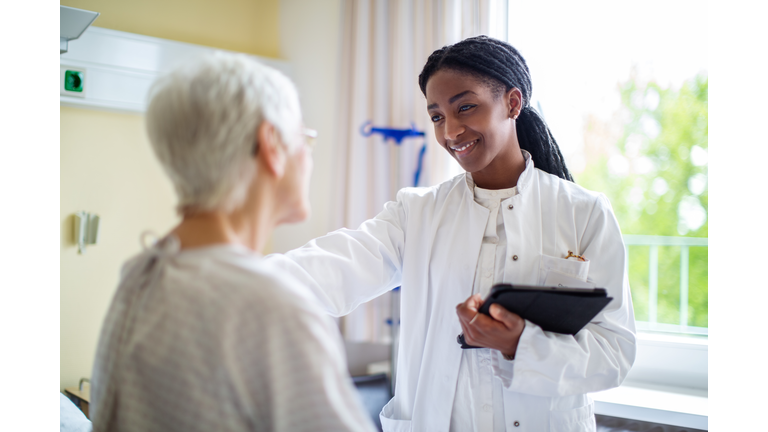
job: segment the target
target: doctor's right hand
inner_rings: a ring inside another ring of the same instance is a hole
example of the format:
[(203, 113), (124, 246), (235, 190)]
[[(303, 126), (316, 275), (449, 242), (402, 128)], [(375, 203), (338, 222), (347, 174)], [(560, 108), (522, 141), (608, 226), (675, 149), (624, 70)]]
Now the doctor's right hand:
[(510, 312), (497, 304), (492, 305), (490, 309), (490, 316), (477, 312), (483, 303), (483, 299), (478, 293), (467, 299), (464, 303), (457, 305), (457, 312), (466, 343), (475, 346), (496, 349), (509, 358), (514, 357), (520, 337), (525, 327), (525, 320), (518, 315)]

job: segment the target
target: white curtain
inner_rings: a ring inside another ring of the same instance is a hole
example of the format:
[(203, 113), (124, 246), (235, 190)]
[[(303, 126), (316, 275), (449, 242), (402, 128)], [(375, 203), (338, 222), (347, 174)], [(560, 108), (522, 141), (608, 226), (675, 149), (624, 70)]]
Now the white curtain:
[[(359, 224), (379, 213), (386, 201), (394, 200), (399, 188), (413, 186), (420, 151), (425, 142), (427, 146), (418, 186), (435, 185), (461, 172), (460, 166), (435, 142), (433, 130), (426, 111), (426, 103), (418, 85), (418, 76), (429, 55), (436, 49), (472, 36), (483, 34), (507, 40), (507, 0), (347, 0), (343, 7), (342, 53), (339, 137), (335, 189), (338, 193), (334, 204), (333, 225), (339, 227), (358, 228)], [(342, 331), (347, 340), (385, 343), (390, 341), (391, 330), (387, 321), (391, 316), (391, 294), (387, 294), (360, 307), (342, 320)], [(368, 120), (376, 127), (407, 129), (413, 124), (418, 130), (426, 132), (425, 138), (406, 138), (399, 146), (379, 135), (364, 137), (360, 129)]]

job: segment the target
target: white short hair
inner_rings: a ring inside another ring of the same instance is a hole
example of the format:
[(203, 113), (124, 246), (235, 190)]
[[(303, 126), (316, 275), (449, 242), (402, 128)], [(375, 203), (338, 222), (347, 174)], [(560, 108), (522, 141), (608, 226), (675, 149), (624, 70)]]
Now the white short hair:
[(157, 80), (150, 89), (146, 120), (147, 133), (155, 153), (174, 186), (178, 197), (177, 211), (181, 214), (214, 211), (231, 211), (242, 204), (255, 173), (255, 168), (252, 159), (257, 140), (257, 129), (265, 120), (274, 125), (283, 144), (291, 154), (298, 145), (297, 135), (300, 131), (302, 121), (297, 91), (292, 82), (280, 72), (242, 54), (216, 52), (177, 69)]

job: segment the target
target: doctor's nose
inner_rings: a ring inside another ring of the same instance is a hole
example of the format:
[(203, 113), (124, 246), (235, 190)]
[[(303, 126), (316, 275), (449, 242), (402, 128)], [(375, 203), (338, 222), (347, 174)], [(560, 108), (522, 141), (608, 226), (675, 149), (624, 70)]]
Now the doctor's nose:
[(461, 134), (464, 133), (465, 129), (461, 122), (447, 118), (446, 118), (444, 122), (444, 138), (448, 141), (456, 141)]

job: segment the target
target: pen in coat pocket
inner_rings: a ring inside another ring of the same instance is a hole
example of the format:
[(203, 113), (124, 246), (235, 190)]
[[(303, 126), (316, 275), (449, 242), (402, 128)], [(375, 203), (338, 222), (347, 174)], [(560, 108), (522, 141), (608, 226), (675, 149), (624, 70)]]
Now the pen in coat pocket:
[(568, 255), (564, 258), (567, 259), (574, 258), (582, 262), (586, 262), (587, 260), (582, 256), (574, 254), (573, 252), (569, 250), (568, 253)]

